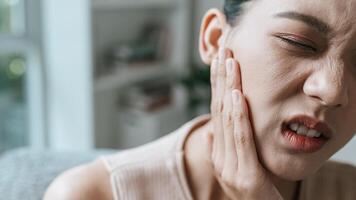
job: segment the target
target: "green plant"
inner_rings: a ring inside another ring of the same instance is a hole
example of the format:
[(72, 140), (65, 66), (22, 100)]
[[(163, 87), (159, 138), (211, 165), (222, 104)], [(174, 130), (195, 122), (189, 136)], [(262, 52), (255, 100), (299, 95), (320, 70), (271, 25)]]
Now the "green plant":
[(6, 91), (11, 91), (12, 94), (14, 94), (16, 99), (19, 100), (23, 99), (23, 91), (25, 71), (26, 71), (25, 65), (25, 61), (22, 56), (21, 56), (17, 54), (9, 54), (11, 55), (6, 55), (0, 56), (0, 93)]
[(189, 97), (188, 104), (188, 109), (190, 110), (194, 110), (199, 106), (203, 104), (205, 104), (203, 105), (209, 104), (211, 98), (210, 87), (210, 68), (206, 66), (194, 66), (191, 71), (190, 75), (186, 77), (181, 80), (182, 84), (184, 85), (188, 92)]

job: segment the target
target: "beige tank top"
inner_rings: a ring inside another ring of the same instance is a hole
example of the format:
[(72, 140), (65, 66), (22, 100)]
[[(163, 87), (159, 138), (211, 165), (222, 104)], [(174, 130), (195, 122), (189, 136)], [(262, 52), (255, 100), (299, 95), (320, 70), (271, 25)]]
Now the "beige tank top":
[[(186, 138), (192, 130), (204, 124), (210, 119), (209, 115), (203, 115), (187, 123), (177, 130), (155, 141), (139, 147), (122, 151), (115, 154), (102, 157), (101, 158), (110, 174), (111, 184), (114, 200), (194, 200), (189, 189), (184, 167), (184, 159), (183, 146)], [(350, 165), (343, 164), (329, 161), (313, 176), (303, 181), (301, 187), (299, 198), (301, 200), (313, 200), (317, 199), (330, 200), (356, 200), (356, 168)]]

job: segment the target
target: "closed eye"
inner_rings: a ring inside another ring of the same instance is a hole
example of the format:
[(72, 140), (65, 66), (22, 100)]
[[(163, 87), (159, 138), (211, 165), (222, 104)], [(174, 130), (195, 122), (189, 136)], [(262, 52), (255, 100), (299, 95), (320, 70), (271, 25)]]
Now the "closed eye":
[(317, 51), (318, 50), (314, 47), (298, 41), (291, 39), (281, 36), (276, 35), (276, 37), (282, 41), (299, 48), (303, 50), (311, 51), (316, 53)]

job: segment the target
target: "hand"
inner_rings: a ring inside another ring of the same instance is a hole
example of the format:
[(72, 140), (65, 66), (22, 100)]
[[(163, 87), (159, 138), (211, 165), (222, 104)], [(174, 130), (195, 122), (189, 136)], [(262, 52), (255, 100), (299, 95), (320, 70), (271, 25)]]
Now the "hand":
[(213, 60), (211, 68), (211, 76), (212, 98), (211, 104), (212, 124), (213, 134), (208, 134), (209, 155), (217, 178), (225, 193), (230, 199), (236, 200), (240, 200), (244, 199), (249, 200), (283, 199), (279, 192), (270, 179), (258, 159), (249, 116), (248, 106), (245, 98), (242, 92), (240, 69), (238, 64), (232, 57), (232, 53), (222, 48), (219, 52), (218, 58)]

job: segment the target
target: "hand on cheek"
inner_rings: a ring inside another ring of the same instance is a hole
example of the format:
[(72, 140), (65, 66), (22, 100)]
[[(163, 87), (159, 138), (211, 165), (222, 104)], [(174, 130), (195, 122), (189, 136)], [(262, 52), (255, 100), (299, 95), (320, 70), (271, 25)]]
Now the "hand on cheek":
[(240, 69), (237, 61), (232, 58), (232, 51), (220, 48), (218, 58), (213, 60), (211, 68), (211, 87), (212, 91), (211, 110), (213, 128), (212, 134), (208, 134), (209, 155), (217, 178), (225, 193), (230, 199), (283, 199), (266, 174), (258, 159), (250, 121), (248, 114), (248, 107), (246, 100), (241, 91), (241, 80)]

